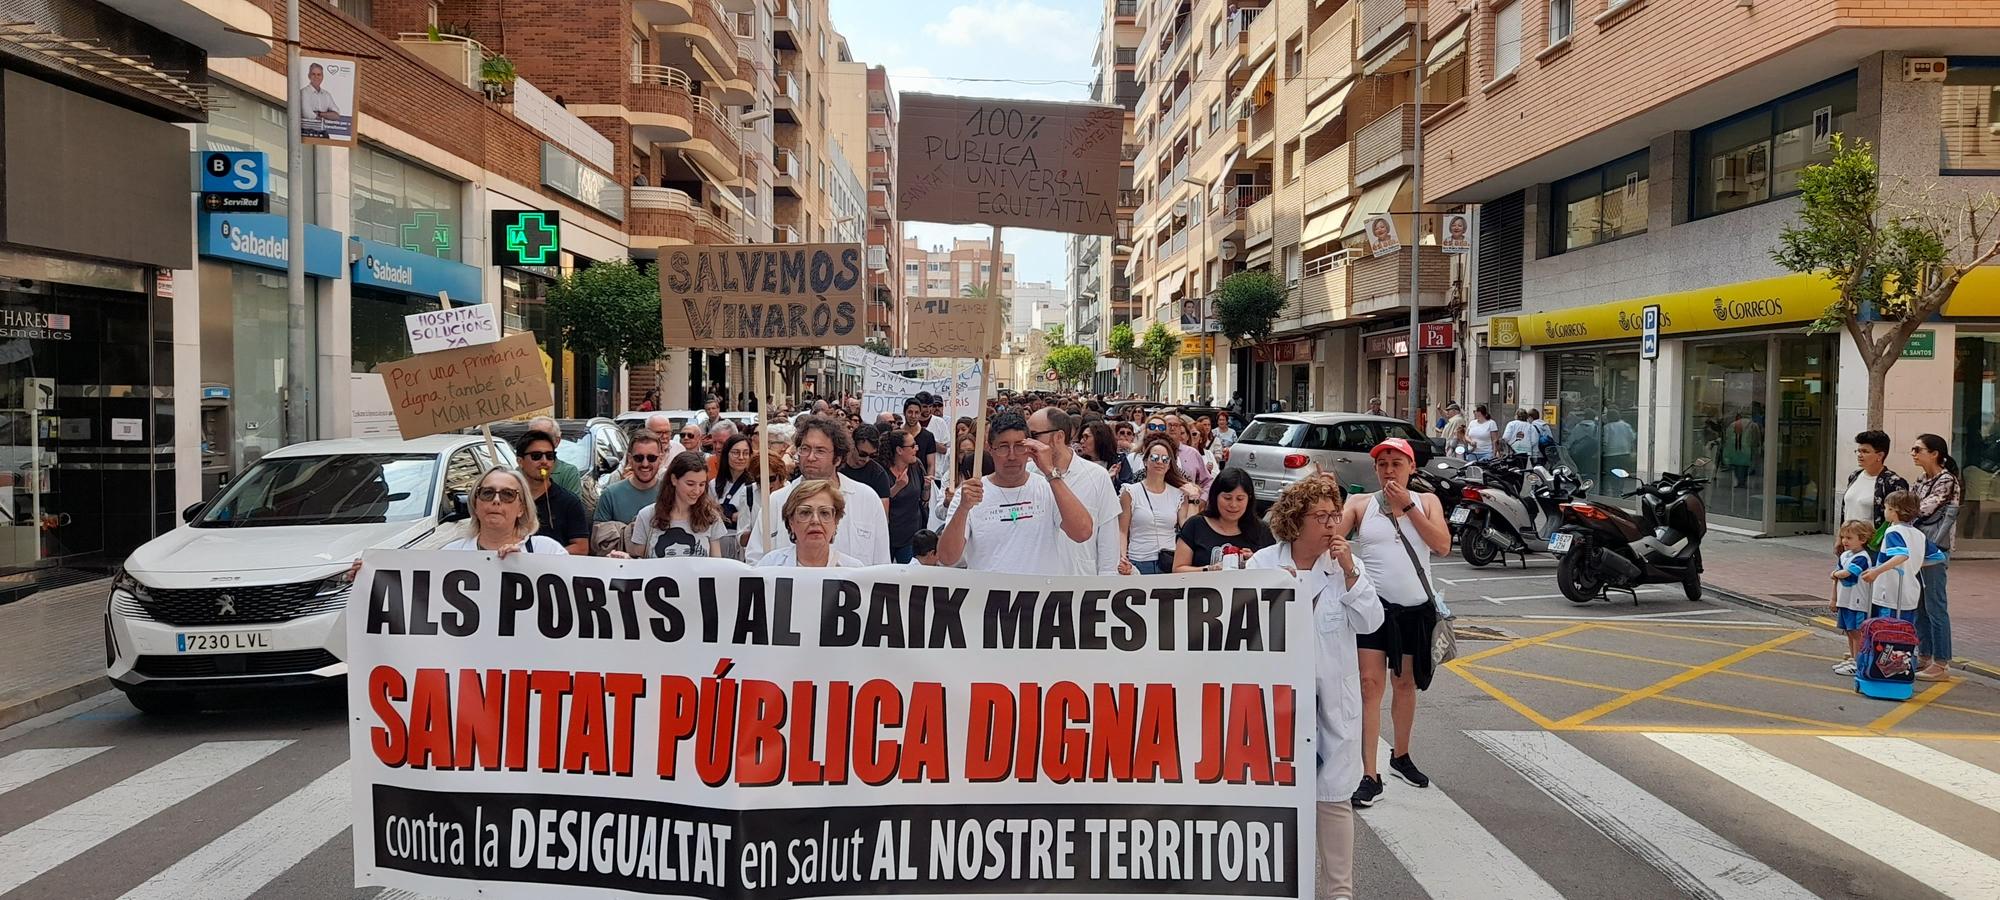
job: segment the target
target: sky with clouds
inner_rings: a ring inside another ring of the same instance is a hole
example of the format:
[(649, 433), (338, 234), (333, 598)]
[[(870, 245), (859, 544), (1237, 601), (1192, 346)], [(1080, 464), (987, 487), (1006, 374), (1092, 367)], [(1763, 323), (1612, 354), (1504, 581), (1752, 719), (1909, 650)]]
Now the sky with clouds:
[[(951, 0), (829, 0), (831, 20), (847, 39), (855, 60), (887, 68), (892, 86), (897, 91), (1054, 100), (1087, 100), (1094, 73), (1091, 63), (1104, 8), (1102, 0), (981, 0), (954, 4)], [(1049, 281), (1059, 289), (1066, 285), (1065, 234), (1010, 228), (1003, 234), (1004, 250), (1016, 256), (1016, 281)], [(990, 236), (990, 227), (904, 223), (904, 234), (927, 246), (949, 243), (955, 237), (984, 239)]]

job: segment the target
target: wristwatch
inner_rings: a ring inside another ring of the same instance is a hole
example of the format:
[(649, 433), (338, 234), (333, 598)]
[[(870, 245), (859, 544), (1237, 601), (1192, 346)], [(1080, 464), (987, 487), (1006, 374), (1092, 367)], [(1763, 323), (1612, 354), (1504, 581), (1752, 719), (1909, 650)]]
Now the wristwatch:
[(1047, 473), (1045, 477), (1051, 481), (1061, 481), (1066, 478), (1067, 473), (1067, 469), (1061, 469), (1059, 470), (1052, 470)]

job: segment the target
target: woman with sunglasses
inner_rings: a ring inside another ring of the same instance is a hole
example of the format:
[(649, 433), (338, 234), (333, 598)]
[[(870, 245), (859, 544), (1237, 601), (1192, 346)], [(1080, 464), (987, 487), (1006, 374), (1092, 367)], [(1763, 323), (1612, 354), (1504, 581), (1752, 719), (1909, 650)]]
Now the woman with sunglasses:
[(1126, 552), (1118, 567), (1119, 574), (1159, 574), (1170, 570), (1174, 553), (1176, 533), (1196, 508), (1200, 496), (1198, 488), (1186, 478), (1175, 464), (1178, 447), (1172, 439), (1163, 434), (1149, 434), (1142, 446), (1144, 477), (1142, 481), (1126, 485), (1121, 491), (1121, 531)]
[(535, 506), (529, 500), (531, 493), (528, 482), (519, 470), (511, 468), (496, 468), (486, 472), (473, 491), (473, 516), (467, 520), (466, 536), (446, 545), (443, 549), (492, 551), (504, 558), (515, 552), (562, 554), (569, 552), (554, 539), (536, 533), (539, 528)]
[(717, 501), (710, 495), (706, 461), (699, 452), (687, 451), (676, 456), (669, 466), (665, 485), (657, 502), (641, 510), (630, 533), (630, 543), (642, 558), (722, 557), (725, 553), (722, 539), (728, 535)]
[(782, 525), (789, 533), (791, 544), (774, 549), (760, 559), (757, 567), (863, 567), (864, 562), (833, 549), (834, 538), (845, 510), (846, 500), (837, 480), (807, 479), (792, 489), (781, 510)]
[(1186, 480), (1194, 483), (1201, 494), (1205, 494), (1213, 478), (1201, 454), (1186, 443), (1188, 432), (1186, 424), (1179, 416), (1171, 414), (1156, 414), (1147, 420), (1147, 441), (1151, 440), (1153, 436), (1163, 434), (1175, 441), (1177, 467)]

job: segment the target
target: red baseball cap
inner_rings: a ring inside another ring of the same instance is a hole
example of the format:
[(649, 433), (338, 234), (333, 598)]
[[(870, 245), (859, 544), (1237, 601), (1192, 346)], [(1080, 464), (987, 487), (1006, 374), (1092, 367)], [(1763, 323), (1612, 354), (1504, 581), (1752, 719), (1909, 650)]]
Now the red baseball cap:
[(1415, 453), (1406, 439), (1399, 437), (1391, 437), (1385, 439), (1372, 448), (1370, 452), (1371, 458), (1378, 458), (1386, 452), (1391, 451), (1400, 452), (1414, 462), (1416, 458)]

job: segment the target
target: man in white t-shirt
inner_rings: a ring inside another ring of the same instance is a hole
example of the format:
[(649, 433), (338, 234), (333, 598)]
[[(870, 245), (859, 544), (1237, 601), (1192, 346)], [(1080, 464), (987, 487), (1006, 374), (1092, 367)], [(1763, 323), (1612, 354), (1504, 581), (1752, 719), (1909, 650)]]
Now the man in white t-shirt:
[[(1028, 436), (1028, 425), (1018, 413), (999, 413), (989, 424), (989, 446), (995, 466), (994, 474), (964, 483), (946, 513), (946, 524), (939, 537), (939, 561), (947, 567), (963, 563), (969, 570), (1036, 575), (1069, 575), (1075, 570), (1074, 550), (1067, 545), (1093, 543), (1095, 536), (1092, 518), (1077, 494), (1066, 483), (1068, 473), (1054, 465), (1051, 447)], [(1029, 469), (1030, 458), (1040, 474)]]
[(1080, 423), (1061, 408), (1047, 407), (1029, 417), (1029, 437), (1048, 443), (1054, 469), (1065, 472), (1065, 481), (1080, 500), (1091, 517), (1095, 536), (1091, 541), (1069, 546), (1073, 559), (1073, 575), (1116, 575), (1122, 554), (1119, 531), (1122, 504), (1108, 470), (1103, 466), (1077, 456), (1070, 448), (1073, 432)]
[[(852, 449), (847, 431), (830, 419), (814, 416), (801, 421), (796, 439), (799, 480), (822, 479), (839, 481), (847, 508), (833, 539), (833, 549), (871, 566), (891, 563), (888, 523), (881, 498), (874, 488), (838, 473), (839, 466)], [(776, 515), (799, 481), (773, 493), (768, 508), (772, 511), (770, 532), (763, 532), (754, 521), (746, 526), (751, 535), (744, 561), (754, 566), (769, 552), (793, 545), (789, 533)]]

